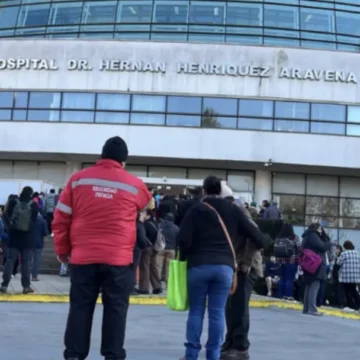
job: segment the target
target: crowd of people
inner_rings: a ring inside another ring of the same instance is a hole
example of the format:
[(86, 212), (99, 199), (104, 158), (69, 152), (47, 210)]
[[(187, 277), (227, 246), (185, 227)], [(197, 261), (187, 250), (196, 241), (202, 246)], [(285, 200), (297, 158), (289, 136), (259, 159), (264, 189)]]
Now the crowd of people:
[[(130, 294), (161, 294), (167, 285), (170, 261), (176, 257), (187, 262), (187, 286), (189, 305), (184, 360), (197, 360), (201, 349), (201, 336), (205, 310), (209, 312), (209, 328), (206, 355), (206, 360), (248, 360), (250, 344), (248, 336), (250, 327), (249, 302), (254, 288), (264, 278), (266, 295), (290, 300), (297, 299), (303, 301), (303, 314), (321, 316), (318, 308), (328, 301), (326, 286), (330, 277), (336, 305), (359, 310), (360, 298), (357, 286), (360, 282), (360, 256), (349, 239), (341, 246), (333, 242), (319, 223), (311, 223), (300, 239), (295, 235), (293, 226), (284, 221), (276, 202), (264, 200), (259, 208), (256, 203), (244, 203), (235, 197), (230, 188), (219, 178), (209, 175), (204, 181), (203, 186), (191, 189), (189, 195), (166, 196), (148, 188), (141, 180), (126, 171), (128, 149), (123, 139), (116, 137), (107, 140), (103, 147), (101, 158), (95, 165), (72, 175), (63, 191), (56, 195), (54, 189), (47, 195), (34, 193), (30, 187), (25, 187), (19, 197), (11, 195), (4, 209), (0, 223), (0, 236), (5, 245), (3, 280), (0, 291), (5, 294), (18, 259), (21, 264), (24, 294), (31, 293), (30, 273), (34, 281), (38, 280), (38, 272), (44, 236), (52, 231), (55, 251), (62, 268), (71, 263), (70, 307), (66, 329), (64, 360), (85, 360), (89, 352), (92, 320), (97, 298), (101, 294), (104, 308), (102, 332), (101, 355), (107, 360), (124, 360), (126, 356), (124, 345), (126, 322)], [(269, 245), (264, 230), (264, 223), (268, 229), (276, 228)], [(270, 249), (270, 255), (267, 259), (264, 254)]]
[(21, 264), (21, 281), (24, 295), (35, 292), (31, 286), (31, 281), (39, 281), (39, 274), (45, 237), (51, 234), (51, 229), (54, 211), (61, 192), (60, 189), (57, 195), (54, 189), (50, 190), (49, 194), (34, 192), (31, 187), (27, 186), (22, 189), (20, 195), (14, 194), (9, 195), (8, 199), (4, 207), (0, 209), (0, 236), (1, 244), (0, 251), (3, 255), (3, 280), (0, 287), (0, 293), (6, 293), (11, 279), (16, 276), (19, 264)]

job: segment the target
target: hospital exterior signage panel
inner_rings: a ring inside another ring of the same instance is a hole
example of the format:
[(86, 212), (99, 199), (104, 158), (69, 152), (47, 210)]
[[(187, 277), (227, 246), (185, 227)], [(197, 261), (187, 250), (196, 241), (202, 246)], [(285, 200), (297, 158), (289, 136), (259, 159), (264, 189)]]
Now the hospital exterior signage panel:
[(55, 59), (21, 58), (0, 58), (0, 71), (9, 70), (55, 71), (63, 68), (68, 71), (86, 71), (121, 72), (154, 73), (165, 74), (169, 72), (188, 75), (221, 76), (242, 77), (263, 78), (263, 79), (275, 77), (282, 79), (336, 82), (352, 84), (358, 84), (357, 75), (353, 72), (336, 69), (324, 69), (306, 68), (280, 67), (276, 71), (273, 67), (264, 65), (242, 64), (200, 63), (179, 61), (172, 63), (142, 60), (135, 61), (123, 60), (103, 59), (96, 61), (85, 59), (72, 59), (61, 61)]

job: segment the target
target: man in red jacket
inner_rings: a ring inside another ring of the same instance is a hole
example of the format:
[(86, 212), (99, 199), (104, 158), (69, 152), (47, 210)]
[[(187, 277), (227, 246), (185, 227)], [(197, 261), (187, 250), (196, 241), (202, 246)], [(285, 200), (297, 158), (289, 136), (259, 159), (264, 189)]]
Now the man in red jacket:
[(138, 212), (143, 210), (151, 200), (151, 195), (142, 181), (124, 170), (124, 166), (128, 156), (128, 150), (125, 141), (119, 137), (114, 137), (107, 140), (102, 150), (101, 159), (93, 166), (72, 175), (61, 195), (54, 214), (53, 226), (55, 251), (60, 262), (71, 262), (71, 271), (70, 308), (65, 335), (65, 344), (64, 359), (69, 360), (85, 360), (89, 352), (92, 320), (97, 298), (101, 289), (104, 309), (103, 316), (101, 354), (107, 360), (125, 360), (126, 353), (123, 347), (130, 292), (133, 288), (134, 270), (132, 266), (133, 260), (133, 252), (136, 240), (136, 219)]

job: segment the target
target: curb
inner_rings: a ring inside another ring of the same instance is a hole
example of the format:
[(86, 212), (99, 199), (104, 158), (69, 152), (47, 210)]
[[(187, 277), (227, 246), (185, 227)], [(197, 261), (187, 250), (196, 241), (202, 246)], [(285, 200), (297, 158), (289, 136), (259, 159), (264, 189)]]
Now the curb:
[[(69, 303), (69, 295), (56, 295), (34, 294), (22, 295), (24, 294), (5, 294), (0, 296), (0, 302), (27, 303)], [(252, 299), (250, 302), (250, 307), (255, 308), (269, 308), (274, 307), (283, 309), (302, 310), (302, 304), (286, 302), (277, 300), (262, 300)], [(135, 305), (166, 305), (166, 298), (159, 296), (130, 296), (130, 304)], [(350, 313), (330, 308), (322, 308), (318, 311), (326, 315), (342, 318), (356, 320), (360, 320), (360, 313)], [(101, 299), (99, 296), (97, 303), (102, 304)]]

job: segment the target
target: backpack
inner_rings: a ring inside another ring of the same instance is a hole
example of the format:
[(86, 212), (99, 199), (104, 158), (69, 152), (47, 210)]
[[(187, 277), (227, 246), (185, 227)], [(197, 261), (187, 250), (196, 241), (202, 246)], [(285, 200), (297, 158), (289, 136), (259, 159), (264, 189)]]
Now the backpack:
[(30, 229), (31, 225), (32, 209), (31, 204), (32, 206), (32, 201), (28, 202), (29, 203), (23, 202), (22, 202), (18, 200), (13, 210), (13, 212), (10, 221), (10, 228), (13, 230), (24, 232), (28, 232)]
[(165, 250), (166, 244), (166, 240), (160, 225), (157, 227), (152, 223), (151, 223), (157, 230), (157, 234), (155, 242), (153, 246), (153, 249), (158, 252)]
[(274, 256), (277, 258), (290, 258), (295, 255), (295, 245), (293, 241), (289, 239), (285, 238), (280, 238), (282, 239), (276, 239), (274, 245)]

